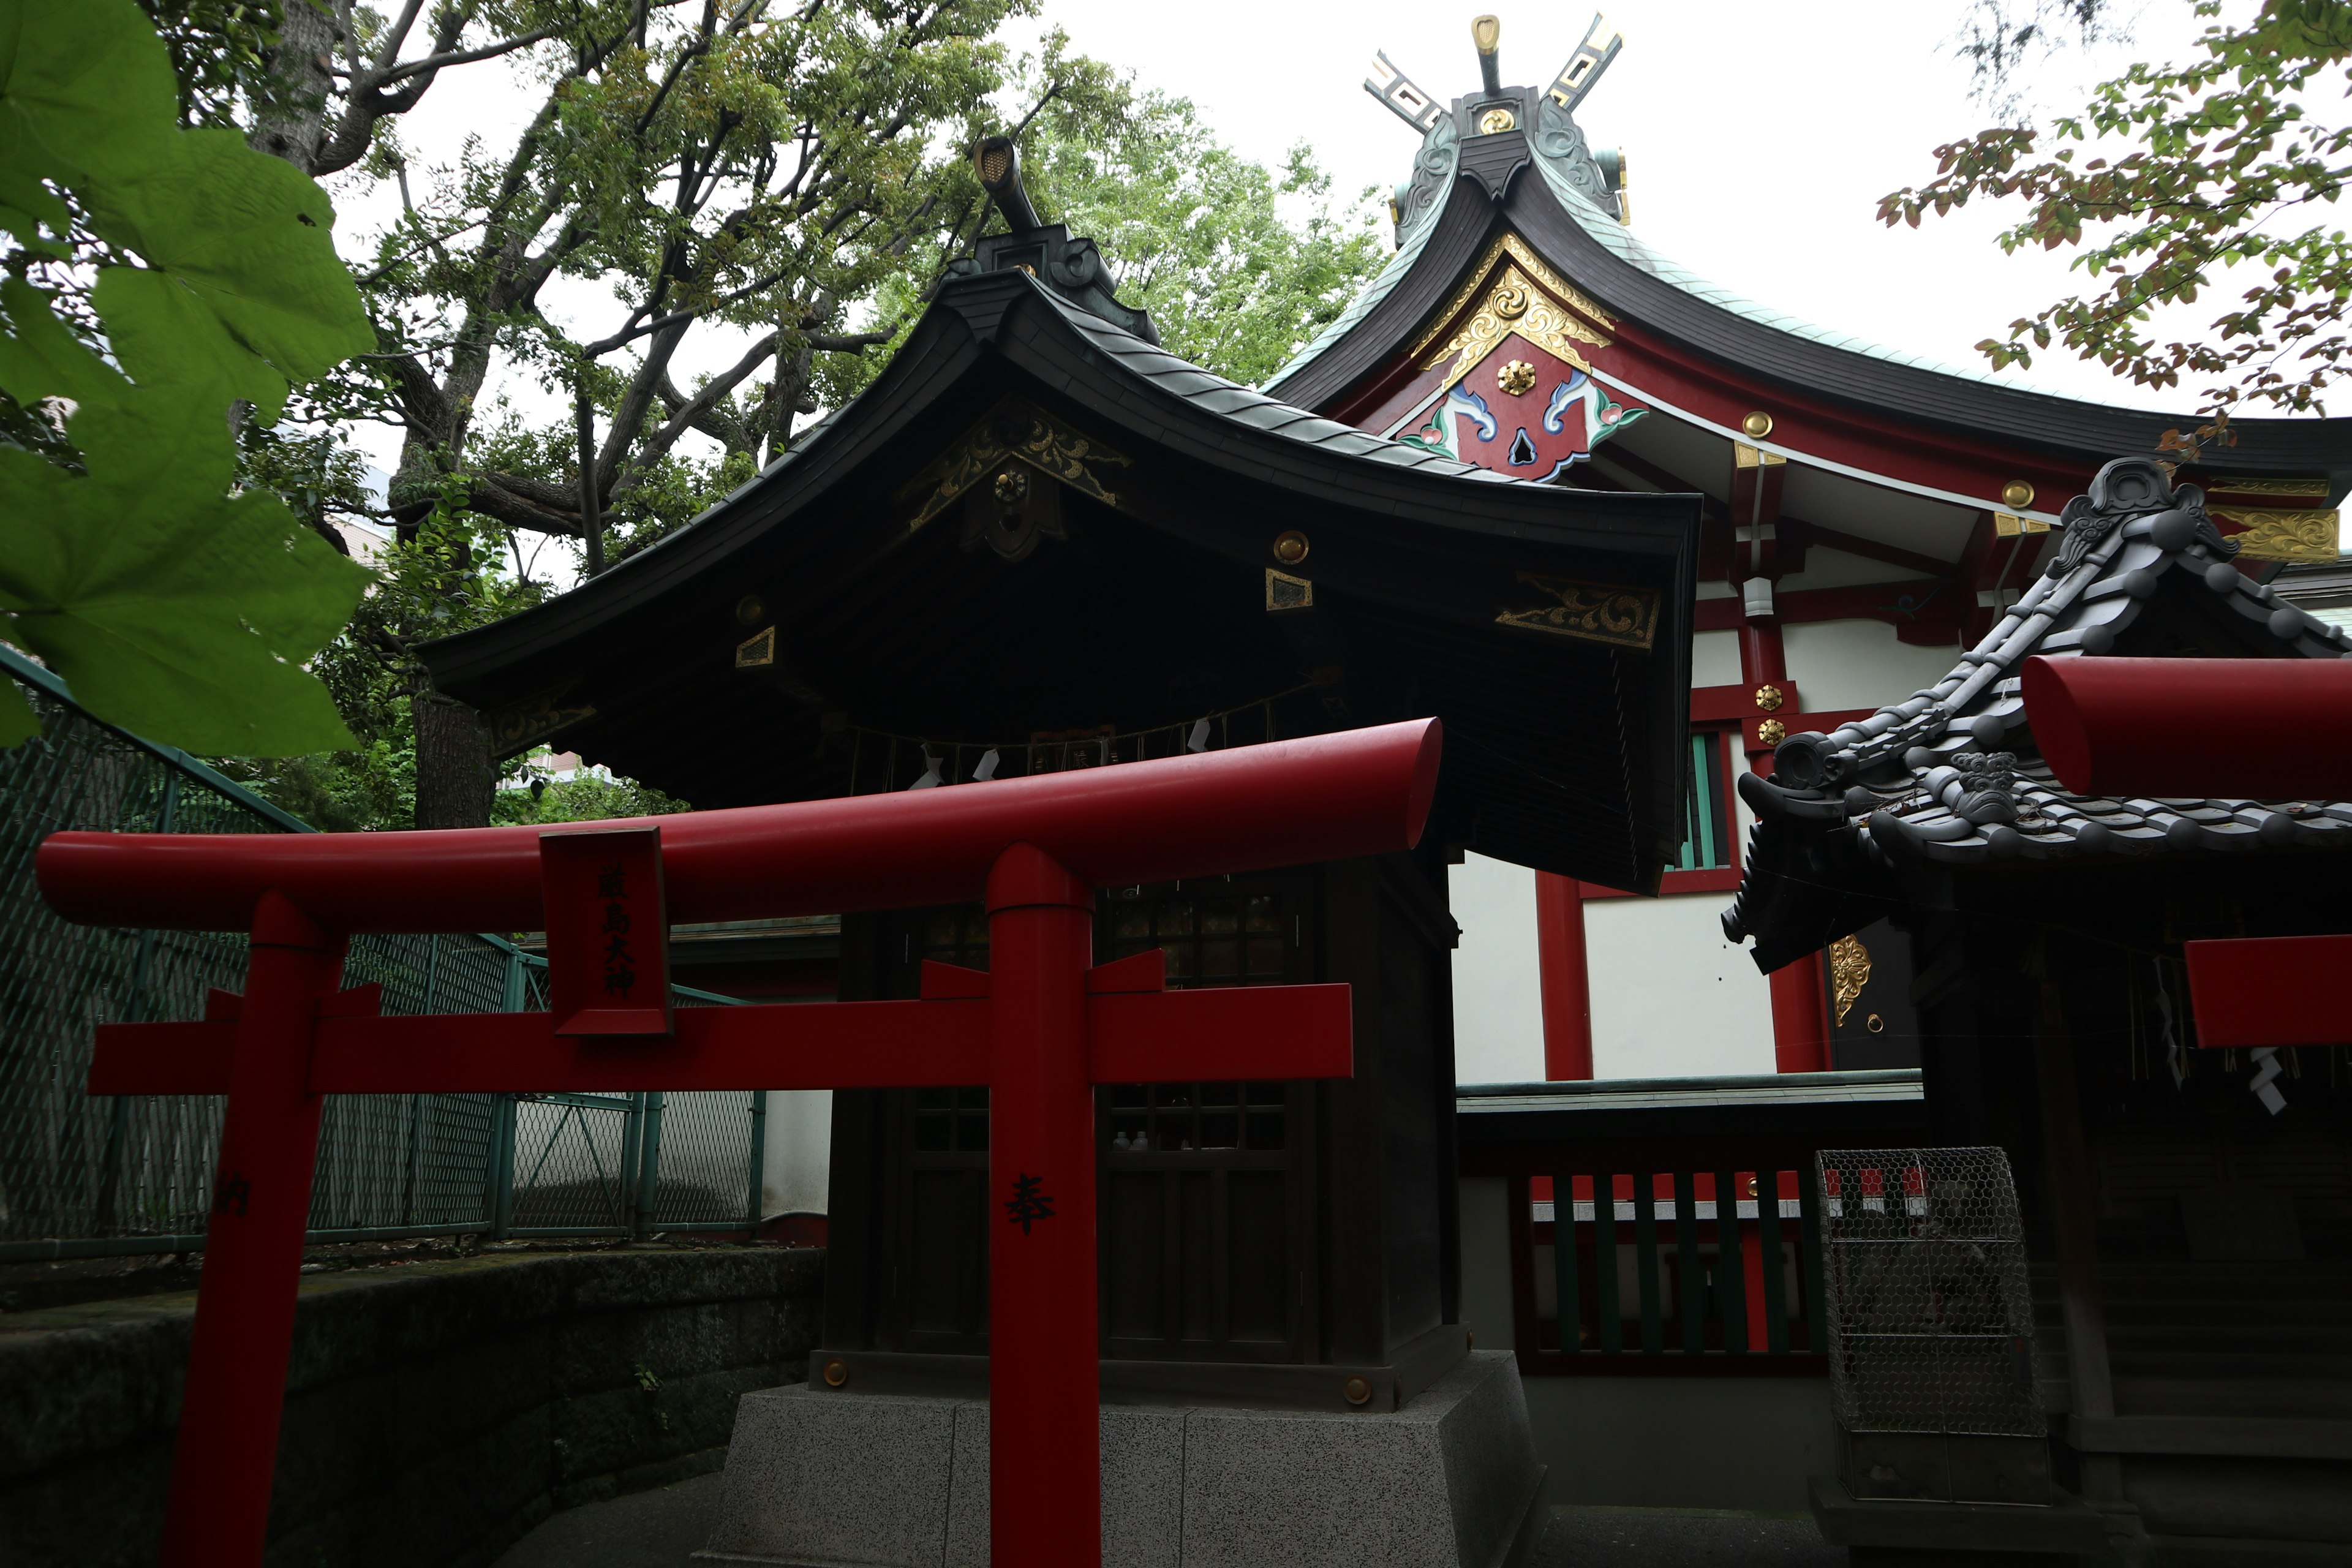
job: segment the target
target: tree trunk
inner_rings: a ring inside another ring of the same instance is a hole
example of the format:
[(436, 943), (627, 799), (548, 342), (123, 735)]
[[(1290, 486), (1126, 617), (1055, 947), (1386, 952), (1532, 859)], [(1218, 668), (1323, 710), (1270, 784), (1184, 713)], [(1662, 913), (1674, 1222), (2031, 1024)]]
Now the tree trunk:
[(420, 684), (411, 696), (415, 759), (415, 826), (420, 829), (482, 826), (488, 825), (496, 776), (489, 751), (488, 732), (479, 714), (466, 704)]
[(268, 88), (255, 107), (254, 125), (247, 140), (254, 149), (285, 160), (305, 174), (313, 174), (335, 81), (328, 69), (341, 32), (333, 16), (308, 0), (295, 0), (285, 6), (278, 40), (267, 54)]

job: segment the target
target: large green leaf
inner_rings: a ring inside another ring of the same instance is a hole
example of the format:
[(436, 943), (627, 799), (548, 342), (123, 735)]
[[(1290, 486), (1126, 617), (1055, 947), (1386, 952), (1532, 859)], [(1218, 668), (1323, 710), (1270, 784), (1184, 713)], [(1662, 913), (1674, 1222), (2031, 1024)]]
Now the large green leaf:
[(44, 176), (66, 184), (131, 175), (152, 166), (175, 131), (176, 94), (167, 51), (133, 0), (0, 0), (0, 224), (29, 244), (39, 244), (33, 219), (61, 234), (67, 218), (65, 206), (42, 183)]
[(7, 613), (8, 637), (35, 651), (69, 683), (78, 700), (110, 721), (157, 741), (204, 752), (279, 755), (353, 745), (324, 688), (301, 667), (352, 615), (368, 576), (298, 521), (273, 495), (227, 495), (233, 461), (217, 405), (186, 389), (155, 387), (79, 409), (67, 430), (89, 464), (85, 478), (25, 452), (0, 449), (0, 612)]
[(29, 408), (50, 397), (64, 397), (79, 407), (121, 402), (131, 390), (121, 375), (72, 335), (49, 308), (48, 296), (17, 278), (0, 279), (0, 392)]
[(160, 163), (135, 180), (110, 182), (91, 191), (93, 219), (107, 237), (137, 251), (147, 268), (107, 268), (98, 280), (93, 301), (123, 368), (142, 384), (216, 384), (257, 405), (265, 420), (274, 419), (289, 384), (301, 384), (374, 343), (359, 296), (331, 244), (332, 206), (318, 184), (281, 160), (252, 151), (234, 131), (206, 130), (179, 134)]

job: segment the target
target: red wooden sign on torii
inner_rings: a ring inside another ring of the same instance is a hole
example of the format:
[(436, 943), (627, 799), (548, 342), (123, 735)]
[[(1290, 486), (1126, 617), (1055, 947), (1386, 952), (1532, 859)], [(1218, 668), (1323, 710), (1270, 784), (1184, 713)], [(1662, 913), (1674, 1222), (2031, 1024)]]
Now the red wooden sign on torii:
[[(37, 854), (38, 885), (58, 913), (83, 923), (251, 932), (248, 980), (242, 997), (217, 993), (202, 1023), (110, 1025), (100, 1029), (90, 1093), (225, 1093), (228, 1099), (166, 1524), (165, 1563), (244, 1568), (262, 1556), (322, 1094), (989, 1086), (991, 1098), (991, 1553), (1001, 1565), (1100, 1563), (1094, 1083), (1351, 1076), (1351, 1023), (1345, 984), (1166, 993), (1160, 953), (1092, 965), (1092, 889), (1401, 850), (1417, 842), (1435, 787), (1439, 726), (1422, 721), (1246, 749), (925, 792), (720, 811), (566, 830), (523, 828), (320, 836), (52, 835)], [(990, 971), (926, 963), (920, 1000), (667, 1010), (667, 924), (974, 901), (990, 915)], [(338, 989), (349, 934), (534, 929), (550, 935), (549, 1013), (379, 1017), (376, 986)]]

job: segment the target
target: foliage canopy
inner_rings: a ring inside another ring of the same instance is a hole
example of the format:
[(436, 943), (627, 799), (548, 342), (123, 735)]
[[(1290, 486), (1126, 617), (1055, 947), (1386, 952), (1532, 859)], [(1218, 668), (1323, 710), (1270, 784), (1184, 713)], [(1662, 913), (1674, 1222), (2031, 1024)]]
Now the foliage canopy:
[[(1999, 237), (2003, 248), (2080, 247), (2072, 265), (2087, 285), (1978, 345), (1996, 367), (2026, 363), (2056, 342), (2143, 385), (2170, 387), (2194, 377), (2212, 431), (2245, 403), (2316, 413), (2352, 349), (2344, 317), (2352, 297), (2352, 241), (2333, 214), (2351, 171), (2352, 0), (2265, 0), (2243, 19), (2224, 19), (2221, 0), (2194, 0), (2189, 11), (2206, 24), (2185, 64), (2141, 62), (2095, 89), (2082, 111), (2055, 117), (2046, 130), (2029, 123), (1996, 127), (1937, 149), (1937, 178), (1882, 198), (1881, 220), (1912, 225), (1979, 199), (2021, 201), (2026, 216)], [(2108, 10), (2103, 0), (2042, 0), (2021, 20), (1999, 0), (1985, 0), (1970, 47), (1986, 84), (1999, 88), (2055, 14), (2079, 26), (2097, 27)], [(2222, 278), (2250, 283), (2202, 335), (2169, 339), (2151, 326), (2156, 310), (2201, 300)]]

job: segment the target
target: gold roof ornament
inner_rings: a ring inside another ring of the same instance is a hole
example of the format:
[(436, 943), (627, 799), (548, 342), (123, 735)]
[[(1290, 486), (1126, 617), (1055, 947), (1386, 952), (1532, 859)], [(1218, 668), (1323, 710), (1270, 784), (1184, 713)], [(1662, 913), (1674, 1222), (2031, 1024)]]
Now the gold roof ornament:
[(1835, 1009), (1834, 1023), (1841, 1026), (1870, 979), (1873, 964), (1867, 948), (1856, 936), (1849, 934), (1831, 944), (1828, 953)]

